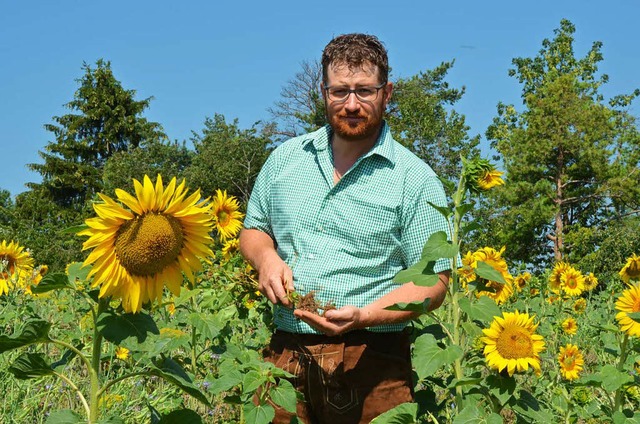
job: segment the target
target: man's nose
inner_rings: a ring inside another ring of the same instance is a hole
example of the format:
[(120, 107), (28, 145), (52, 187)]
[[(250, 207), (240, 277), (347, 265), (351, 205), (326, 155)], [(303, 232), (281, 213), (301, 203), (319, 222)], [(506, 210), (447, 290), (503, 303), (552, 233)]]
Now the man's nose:
[(351, 111), (357, 111), (360, 107), (360, 103), (355, 93), (351, 92), (348, 96), (345, 102), (344, 106), (346, 110)]

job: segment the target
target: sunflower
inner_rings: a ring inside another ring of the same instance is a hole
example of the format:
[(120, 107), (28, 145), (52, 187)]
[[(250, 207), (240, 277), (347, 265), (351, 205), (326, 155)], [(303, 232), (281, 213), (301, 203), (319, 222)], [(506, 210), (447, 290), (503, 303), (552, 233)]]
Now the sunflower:
[(222, 241), (235, 237), (242, 227), (242, 223), (241, 219), (245, 216), (239, 210), (239, 206), (238, 202), (234, 196), (228, 196), (226, 191), (217, 190), (212, 202), (212, 212), (215, 224), (215, 226)]
[(491, 298), (499, 305), (504, 304), (512, 296), (514, 292), (513, 285), (511, 280), (507, 279), (506, 285), (501, 283), (493, 281), (488, 281), (485, 286), (492, 289), (495, 291), (478, 291), (476, 296), (487, 296)]
[(531, 274), (528, 272), (524, 272), (524, 273), (519, 275), (515, 277), (514, 281), (514, 285), (518, 292), (522, 291), (526, 286), (529, 282), (531, 278)]
[(460, 268), (458, 268), (458, 273), (460, 277), (460, 281), (463, 288), (466, 288), (469, 282), (475, 281), (476, 277), (475, 271), (474, 271), (477, 266), (477, 261), (473, 253), (470, 250), (461, 260), (463, 266)]
[(117, 197), (128, 209), (107, 196), (99, 194), (104, 203), (93, 204), (98, 217), (86, 219), (87, 228), (77, 234), (90, 237), (83, 243), (83, 250), (92, 249), (83, 265), (94, 264), (87, 278), (93, 276), (92, 288), (101, 286), (99, 296), (120, 298), (125, 312), (139, 312), (143, 304), (155, 299), (160, 301), (165, 283), (174, 295), (178, 295), (183, 280), (182, 271), (193, 282), (193, 271), (202, 269), (200, 259), (214, 256), (208, 244), (213, 242), (209, 234), (213, 225), (209, 204), (202, 204), (199, 190), (188, 196), (184, 179), (178, 186), (174, 177), (165, 189), (159, 174), (154, 185), (146, 174), (143, 184), (133, 179), (137, 198), (120, 189), (116, 189)]
[(223, 248), (222, 246), (222, 251), (224, 259), (228, 261), (232, 256), (235, 253), (239, 250), (239, 240), (238, 238), (234, 238), (225, 242)]
[(560, 295), (562, 288), (562, 284), (561, 277), (565, 271), (572, 267), (567, 263), (562, 261), (555, 264), (553, 269), (549, 278), (549, 289), (555, 293)]
[(616, 315), (616, 319), (622, 331), (631, 336), (640, 337), (640, 322), (637, 321), (628, 316), (629, 313), (636, 313), (640, 312), (640, 285), (632, 285), (626, 290), (621, 295), (616, 302), (615, 307), (619, 312)]
[(477, 184), (480, 189), (484, 190), (488, 190), (499, 185), (505, 185), (504, 181), (501, 177), (505, 172), (500, 172), (496, 170), (490, 170), (484, 172), (478, 179)]
[(592, 273), (591, 272), (585, 275), (585, 291), (591, 291), (596, 288), (598, 284), (598, 280), (596, 276)]
[(564, 378), (570, 381), (578, 379), (579, 375), (583, 368), (584, 362), (583, 356), (577, 346), (572, 344), (568, 344), (560, 349), (558, 356), (558, 361), (560, 365), (560, 370), (563, 377)]
[(577, 324), (575, 319), (571, 317), (569, 317), (562, 322), (561, 327), (562, 325), (563, 331), (567, 334), (572, 335), (576, 334), (577, 330)]
[(579, 314), (581, 314), (585, 312), (586, 308), (586, 299), (582, 298), (579, 298), (574, 302), (573, 307), (573, 311)]
[(489, 367), (501, 372), (505, 369), (510, 376), (517, 372), (527, 371), (530, 365), (538, 375), (540, 371), (540, 353), (545, 347), (543, 336), (534, 333), (538, 325), (533, 323), (534, 317), (530, 317), (527, 313), (521, 313), (517, 311), (513, 313), (503, 312), (502, 317), (495, 317), (489, 329), (482, 329), (485, 336), (480, 339), (485, 344), (483, 352)]
[(16, 284), (20, 286), (25, 286), (27, 281), (32, 275), (34, 260), (31, 256), (29, 251), (17, 243), (12, 241), (8, 243), (4, 239), (0, 245), (0, 295), (4, 294), (8, 294), (9, 290), (14, 288)]
[(579, 296), (585, 289), (585, 278), (581, 272), (572, 267), (570, 267), (563, 272), (561, 276), (562, 290), (569, 296)]
[(619, 273), (620, 276), (623, 281), (628, 284), (632, 280), (637, 282), (640, 278), (640, 258), (634, 252), (631, 257), (627, 258), (627, 261)]

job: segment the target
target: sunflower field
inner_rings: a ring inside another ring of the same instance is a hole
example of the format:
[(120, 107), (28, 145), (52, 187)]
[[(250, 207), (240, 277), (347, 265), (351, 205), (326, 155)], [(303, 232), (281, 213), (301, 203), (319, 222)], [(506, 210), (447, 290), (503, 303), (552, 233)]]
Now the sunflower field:
[[(159, 174), (154, 182), (146, 175), (141, 183), (134, 179), (134, 193), (116, 189), (116, 200), (102, 193), (94, 205), (95, 215), (73, 231), (84, 239), (85, 261), (69, 263), (64, 273), (49, 273), (46, 264), (35, 264), (27, 247), (4, 239), (0, 245), (0, 283), (2, 318), (0, 368), (3, 397), (0, 412), (1, 423), (270, 423), (276, 404), (294, 412), (297, 395), (286, 373), (259, 359), (271, 333), (271, 306), (257, 290), (257, 276), (239, 255), (237, 237), (244, 218), (238, 200), (219, 189), (210, 200), (173, 178), (166, 185)], [(562, 260), (549, 269), (516, 272), (503, 257), (509, 246), (485, 246), (465, 253), (460, 246), (477, 227), (467, 216), (478, 196), (504, 184), (501, 175), (486, 159), (466, 160), (458, 185), (450, 187), (451, 208), (437, 208), (451, 223), (452, 240), (443, 233), (435, 233), (425, 245), (420, 262), (396, 275), (396, 283), (436, 284), (437, 276), (431, 269), (436, 258), (451, 258), (452, 273), (445, 305), (428, 314), (428, 301), (393, 305), (388, 308), (422, 312), (412, 324), (415, 402), (398, 407), (377, 418), (374, 423), (637, 423), (640, 418), (640, 330), (640, 257), (634, 254), (621, 264), (616, 278), (607, 282)]]

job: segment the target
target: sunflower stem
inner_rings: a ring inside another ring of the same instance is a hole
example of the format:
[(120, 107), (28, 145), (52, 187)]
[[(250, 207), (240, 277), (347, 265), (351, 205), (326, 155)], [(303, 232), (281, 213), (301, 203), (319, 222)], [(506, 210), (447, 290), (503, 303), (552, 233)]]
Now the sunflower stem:
[[(191, 330), (191, 366), (193, 375), (196, 376), (197, 369), (196, 365), (197, 361), (197, 357), (198, 357), (196, 348), (197, 348), (196, 344), (197, 340), (197, 331), (194, 325), (192, 325)], [(192, 296), (190, 299), (191, 306), (193, 311), (196, 312), (196, 305)]]
[[(460, 324), (462, 313), (458, 302), (459, 282), (457, 270), (457, 255), (451, 259), (451, 266), (452, 284), (450, 284), (452, 307), (450, 311), (453, 324), (453, 344), (462, 348), (462, 335), (460, 331)], [(461, 245), (460, 234), (460, 226), (462, 218), (458, 208), (462, 203), (464, 199), (465, 189), (465, 178), (463, 174), (459, 180), (457, 190), (454, 196), (454, 213), (452, 237), (452, 244), (457, 246), (459, 250)], [(455, 389), (456, 405), (458, 412), (463, 409), (463, 394), (461, 385), (456, 385)], [(462, 365), (462, 359), (459, 358), (454, 361), (454, 368), (455, 378), (460, 381), (464, 376)]]
[(52, 373), (63, 380), (71, 389), (75, 391), (79, 398), (88, 416), (90, 415), (90, 408), (85, 397), (76, 385), (66, 376), (55, 371)]
[[(628, 349), (627, 349), (629, 337), (628, 334), (624, 334), (623, 340), (622, 340), (620, 348), (620, 356), (619, 361), (617, 365), (617, 370), (622, 371), (628, 356)], [(623, 405), (624, 401), (624, 387), (621, 387), (616, 390), (615, 397), (614, 411), (620, 411)]]
[(98, 320), (101, 314), (108, 308), (109, 300), (105, 299), (99, 299), (97, 311), (94, 316), (94, 331), (92, 355), (92, 361), (89, 371), (91, 387), (90, 398), (90, 407), (89, 424), (93, 424), (97, 421), (99, 414), (100, 381), (100, 371), (101, 349), (103, 338), (101, 333), (98, 328)]

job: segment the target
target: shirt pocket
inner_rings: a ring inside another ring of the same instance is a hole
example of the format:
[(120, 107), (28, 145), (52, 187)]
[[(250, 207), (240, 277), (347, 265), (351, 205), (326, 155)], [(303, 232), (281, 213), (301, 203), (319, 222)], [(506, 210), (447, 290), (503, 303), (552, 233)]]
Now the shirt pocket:
[(399, 208), (391, 199), (380, 197), (359, 198), (351, 199), (347, 207), (337, 210), (335, 214), (339, 231), (344, 231), (348, 243), (345, 247), (349, 249), (351, 254), (368, 258), (382, 255), (387, 256), (394, 250), (400, 248), (400, 229)]

